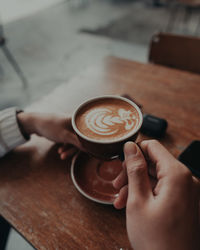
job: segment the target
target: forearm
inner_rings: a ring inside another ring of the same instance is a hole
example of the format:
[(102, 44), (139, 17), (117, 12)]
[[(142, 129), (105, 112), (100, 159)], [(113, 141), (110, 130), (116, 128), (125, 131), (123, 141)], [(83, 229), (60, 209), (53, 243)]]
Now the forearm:
[(25, 112), (19, 111), (15, 108), (9, 108), (2, 111), (0, 111), (0, 157), (4, 156), (7, 153), (18, 146), (24, 143), (29, 139), (32, 134), (35, 134), (43, 136), (43, 132), (42, 134), (40, 130), (41, 127), (45, 127), (45, 131), (47, 128), (47, 124), (44, 126), (43, 118), (42, 120), (43, 115), (38, 113)]
[[(16, 147), (27, 141), (32, 134), (36, 134), (36, 135), (44, 137), (49, 140), (58, 143), (66, 143), (74, 145), (79, 148), (81, 148), (80, 143), (75, 135), (71, 125), (71, 118), (64, 115), (39, 113), (20, 112), (16, 112), (16, 108), (12, 108), (0, 112), (0, 133), (5, 134), (10, 136), (4, 136), (4, 138), (0, 135), (0, 157)], [(12, 130), (9, 130), (9, 123), (12, 123)], [(13, 139), (12, 135), (13, 137), (18, 139), (12, 143)], [(8, 115), (4, 120), (4, 113)], [(3, 130), (1, 125), (3, 125)]]
[(5, 154), (19, 145), (20, 145), (26, 142), (27, 138), (24, 137), (20, 130), (19, 125), (17, 121), (17, 112), (16, 108), (9, 108), (2, 111), (0, 111), (0, 157), (4, 156)]

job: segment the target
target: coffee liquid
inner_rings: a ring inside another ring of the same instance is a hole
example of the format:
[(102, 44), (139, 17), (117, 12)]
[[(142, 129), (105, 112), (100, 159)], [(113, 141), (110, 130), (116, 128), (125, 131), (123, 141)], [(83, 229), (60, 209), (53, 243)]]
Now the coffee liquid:
[(123, 100), (111, 98), (104, 98), (106, 99), (97, 100), (87, 104), (79, 110), (76, 116), (75, 122), (78, 129), (82, 134), (89, 138), (94, 139), (100, 141), (113, 141), (124, 137), (132, 132), (138, 127), (139, 121), (139, 115), (136, 109), (131, 105)]

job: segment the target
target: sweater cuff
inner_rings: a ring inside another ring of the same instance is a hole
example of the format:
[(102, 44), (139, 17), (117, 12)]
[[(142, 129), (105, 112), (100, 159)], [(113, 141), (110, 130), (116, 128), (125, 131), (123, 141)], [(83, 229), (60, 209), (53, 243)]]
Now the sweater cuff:
[(0, 126), (1, 136), (7, 151), (9, 151), (22, 144), (26, 142), (27, 141), (22, 134), (18, 125), (16, 114), (17, 110), (16, 108), (9, 108), (0, 112), (1, 116), (0, 117)]

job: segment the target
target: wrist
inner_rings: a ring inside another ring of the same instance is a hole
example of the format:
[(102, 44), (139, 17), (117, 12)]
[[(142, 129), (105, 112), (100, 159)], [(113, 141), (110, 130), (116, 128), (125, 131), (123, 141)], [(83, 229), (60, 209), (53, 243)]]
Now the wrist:
[(35, 119), (33, 114), (31, 113), (21, 112), (17, 114), (17, 119), (19, 127), (21, 131), (25, 138), (29, 137), (31, 134), (35, 133)]

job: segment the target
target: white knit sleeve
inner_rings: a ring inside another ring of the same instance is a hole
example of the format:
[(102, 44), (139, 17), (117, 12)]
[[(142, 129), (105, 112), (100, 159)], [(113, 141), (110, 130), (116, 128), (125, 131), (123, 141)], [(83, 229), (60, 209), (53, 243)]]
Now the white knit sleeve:
[(26, 140), (22, 134), (18, 125), (17, 121), (16, 112), (17, 112), (16, 108), (9, 108), (2, 111), (0, 111), (0, 157), (4, 156), (5, 154), (19, 145), (20, 145), (26, 142)]

